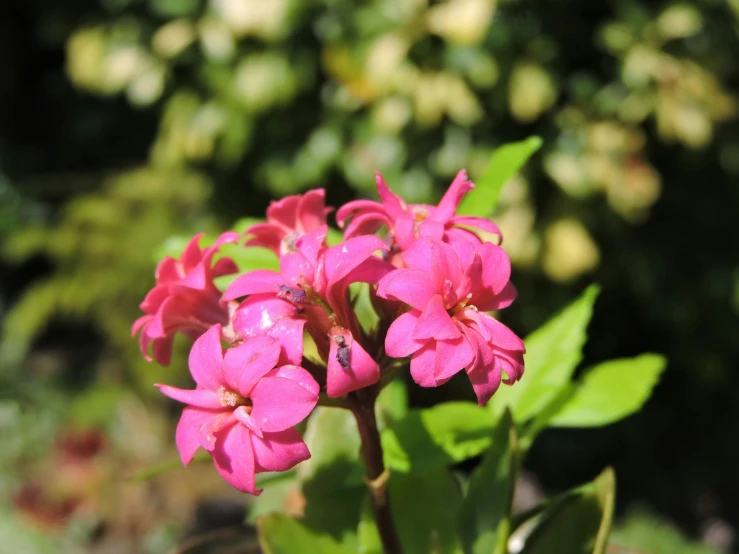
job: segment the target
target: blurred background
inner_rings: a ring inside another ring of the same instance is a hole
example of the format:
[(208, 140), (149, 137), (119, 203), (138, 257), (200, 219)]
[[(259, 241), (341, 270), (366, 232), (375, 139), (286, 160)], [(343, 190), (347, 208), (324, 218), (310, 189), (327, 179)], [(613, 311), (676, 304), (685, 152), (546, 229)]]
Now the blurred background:
[(590, 329), (585, 364), (654, 350), (669, 357), (668, 371), (642, 413), (603, 429), (546, 431), (529, 457), (529, 485), (551, 493), (590, 479), (610, 463), (618, 473), (619, 540), (644, 553), (739, 553), (739, 366), (739, 259), (734, 241), (739, 203), (739, 1), (549, 0), (31, 0), (0, 3), (0, 546), (3, 552), (165, 553), (186, 536), (243, 520), (244, 500), (217, 477), (209, 463), (171, 471), (141, 483), (129, 478), (141, 469), (176, 458), (172, 430), (180, 409), (155, 393), (152, 382), (183, 382), (187, 344), (183, 340), (170, 369), (143, 362), (129, 330), (161, 254), (200, 230), (223, 231), (241, 216), (262, 216), (270, 199), (325, 186), (331, 205), (374, 194), (374, 170), (410, 201), (435, 202), (461, 166), (478, 177), (497, 145), (539, 134), (545, 143), (520, 176), (506, 186), (496, 218), (503, 230), (520, 297), (502, 318), (524, 336), (593, 281), (603, 286)]

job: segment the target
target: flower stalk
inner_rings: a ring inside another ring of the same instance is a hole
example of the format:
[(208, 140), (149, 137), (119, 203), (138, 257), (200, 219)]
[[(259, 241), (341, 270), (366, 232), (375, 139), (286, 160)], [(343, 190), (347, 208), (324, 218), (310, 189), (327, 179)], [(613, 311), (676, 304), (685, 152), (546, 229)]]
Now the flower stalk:
[(402, 550), (395, 527), (390, 506), (390, 500), (387, 489), (390, 471), (384, 464), (382, 447), (375, 412), (375, 401), (377, 393), (373, 386), (355, 391), (347, 396), (350, 408), (356, 420), (361, 440), (361, 455), (367, 469), (366, 481), (370, 489), (373, 515), (385, 554), (402, 554)]

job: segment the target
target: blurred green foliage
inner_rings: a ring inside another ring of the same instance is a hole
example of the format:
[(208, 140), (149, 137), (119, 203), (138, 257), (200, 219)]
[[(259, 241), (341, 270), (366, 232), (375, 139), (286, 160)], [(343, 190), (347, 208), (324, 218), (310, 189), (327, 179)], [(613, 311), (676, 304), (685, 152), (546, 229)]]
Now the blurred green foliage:
[[(38, 0), (0, 6), (0, 318), (0, 382), (11, 400), (0, 409), (30, 415), (38, 406), (58, 414), (46, 388), (64, 388), (63, 402), (99, 381), (115, 387), (124, 381), (143, 391), (154, 381), (182, 379), (181, 358), (167, 371), (142, 361), (128, 333), (139, 302), (153, 282), (153, 267), (172, 237), (223, 229), (240, 216), (261, 216), (269, 199), (324, 185), (333, 204), (373, 192), (373, 171), (381, 170), (392, 187), (411, 201), (435, 200), (461, 166), (480, 180), (495, 146), (535, 135), (543, 137), (542, 151), (502, 190), (495, 218), (503, 230), (520, 294), (507, 321), (521, 333), (532, 330), (593, 278), (604, 286), (584, 360), (589, 363), (650, 351), (666, 352), (670, 366), (645, 413), (595, 436), (571, 431), (546, 431), (529, 461), (545, 483), (561, 489), (592, 478), (607, 462), (617, 465), (620, 499), (641, 498), (678, 519), (693, 534), (707, 517), (739, 519), (739, 506), (731, 492), (739, 446), (717, 422), (737, 419), (739, 267), (727, 240), (739, 201), (739, 126), (737, 120), (739, 3), (735, 1), (552, 0), (370, 0), (360, 3), (323, 0)], [(18, 467), (46, 440), (21, 446), (9, 459)], [(38, 431), (46, 438), (63, 418), (39, 416)], [(706, 493), (716, 500), (709, 512), (695, 507)]]

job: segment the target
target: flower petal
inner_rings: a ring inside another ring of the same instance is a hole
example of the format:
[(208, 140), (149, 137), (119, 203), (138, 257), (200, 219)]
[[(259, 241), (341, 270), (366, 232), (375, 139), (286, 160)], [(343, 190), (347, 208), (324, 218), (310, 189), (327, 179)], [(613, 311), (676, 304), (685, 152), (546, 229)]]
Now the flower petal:
[(376, 383), (380, 377), (380, 369), (377, 363), (362, 347), (358, 342), (354, 341), (350, 331), (334, 328), (330, 342), (330, 349), (327, 367), (327, 396), (334, 398), (342, 396), (350, 392)]
[(254, 455), (256, 472), (275, 471), (287, 471), (299, 463), (310, 458), (310, 453), (300, 434), (293, 428), (273, 433), (265, 433), (262, 439), (252, 434), (251, 438)]
[(409, 268), (423, 270), (430, 278), (436, 291), (442, 292), (445, 279), (451, 281), (454, 289), (458, 288), (462, 275), (462, 269), (457, 254), (451, 246), (438, 240), (426, 238), (420, 238), (403, 254), (403, 258)]
[(406, 213), (406, 207), (400, 198), (391, 191), (379, 172), (376, 172), (376, 181), (378, 193), (383, 205), (389, 216), (393, 219), (400, 217)]
[(182, 389), (161, 384), (154, 385), (166, 396), (175, 400), (198, 408), (214, 410), (222, 410), (222, 406), (220, 402), (220, 396), (215, 390), (201, 389), (190, 390)]
[(310, 374), (303, 368), (296, 366), (284, 366), (271, 371), (256, 383), (250, 394), (253, 404), (251, 415), (261, 430), (266, 433), (282, 431), (294, 426), (307, 417), (316, 405), (318, 398), (319, 386)]
[(265, 293), (271, 293), (276, 294), (279, 290), (280, 285), (284, 283), (284, 280), (279, 273), (269, 270), (254, 270), (238, 277), (227, 289), (224, 294), (222, 300), (227, 301), (252, 294)]
[(358, 217), (361, 214), (373, 214), (387, 219), (386, 211), (383, 205), (377, 202), (368, 200), (357, 200), (349, 202), (337, 210), (336, 216), (336, 220), (339, 227), (343, 228), (346, 222), (350, 218)]
[(216, 445), (212, 453), (216, 468), (223, 478), (239, 491), (259, 495), (262, 491), (256, 490), (255, 479), (255, 465), (253, 448), (251, 440), (251, 434), (243, 425), (237, 424), (218, 434)]
[(439, 203), (431, 218), (438, 222), (445, 223), (450, 220), (455, 213), (462, 199), (468, 192), (474, 188), (474, 185), (468, 178), (465, 170), (458, 171), (458, 173)]
[(383, 298), (404, 302), (414, 308), (422, 311), (426, 306), (431, 298), (440, 291), (434, 287), (434, 284), (427, 273), (423, 271), (415, 269), (399, 269), (390, 273), (381, 280), (378, 287), (377, 295)]
[(326, 220), (325, 209), (325, 189), (313, 189), (304, 193), (300, 199), (297, 212), (298, 220), (303, 232), (309, 232), (325, 224)]
[(511, 330), (506, 326), (488, 314), (481, 313), (479, 319), (480, 324), (486, 327), (491, 336), (491, 342), (494, 347), (512, 351), (525, 351), (525, 347), (523, 341)]
[(196, 408), (186, 407), (183, 411), (176, 430), (176, 445), (179, 452), (182, 463), (186, 466), (190, 463), (195, 453), (201, 445), (199, 437), (202, 428), (220, 414), (216, 412)]
[(223, 359), (223, 351), (221, 345), (221, 326), (217, 323), (196, 340), (191, 349), (189, 356), (189, 366), (190, 372), (197, 384), (204, 389), (216, 390), (224, 384), (221, 370), (221, 366)]
[(387, 332), (385, 343), (386, 353), (390, 356), (396, 358), (402, 358), (410, 355), (420, 349), (427, 341), (414, 339), (412, 335), (420, 316), (420, 311), (415, 310), (400, 315), (390, 326)]
[(472, 371), (468, 372), (468, 376), (478, 399), (478, 404), (481, 406), (485, 405), (499, 388), (501, 380), (501, 367), (496, 358), (494, 365), (484, 366), (476, 366)]
[(461, 335), (457, 339), (447, 340), (439, 340), (436, 344), (436, 356), (434, 368), (434, 375), (436, 380), (440, 381), (449, 379), (455, 374), (464, 369), (472, 362), (475, 356), (473, 349), (465, 336)]
[(462, 334), (452, 320), (446, 309), (441, 295), (437, 294), (431, 297), (431, 298), (422, 312), (413, 331), (412, 337), (418, 340), (429, 339), (433, 338), (438, 340), (445, 339), (457, 339)]
[(438, 385), (434, 372), (436, 353), (435, 349), (436, 341), (429, 341), (411, 357), (410, 371), (413, 379), (417, 384), (423, 387), (434, 387)]
[(245, 397), (249, 397), (254, 386), (262, 377), (275, 367), (280, 355), (280, 349), (279, 342), (275, 339), (266, 335), (248, 338), (240, 345), (227, 350), (222, 365), (225, 383), (227, 387)]
[(379, 250), (387, 250), (388, 248), (380, 238), (373, 235), (366, 235), (347, 240), (341, 244), (331, 247), (326, 251), (325, 260), (325, 271), (329, 286), (336, 283), (345, 277), (355, 268)]

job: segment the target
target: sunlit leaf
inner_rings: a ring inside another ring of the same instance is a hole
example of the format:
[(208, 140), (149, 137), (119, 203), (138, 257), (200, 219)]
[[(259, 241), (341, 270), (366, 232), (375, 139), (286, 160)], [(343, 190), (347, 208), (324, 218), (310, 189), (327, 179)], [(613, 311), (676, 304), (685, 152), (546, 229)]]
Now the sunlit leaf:
[(461, 554), (462, 550), (455, 523), (455, 515), (461, 504), (461, 494), (457, 485), (448, 470), (442, 467), (437, 467), (421, 473), (405, 474), (393, 473), (390, 479), (389, 488), (391, 507), (396, 527), (404, 554)]
[(356, 543), (356, 529), (360, 518), (361, 504), (368, 488), (363, 480), (364, 467), (359, 461), (360, 440), (356, 422), (350, 411), (336, 408), (317, 408), (309, 418), (304, 439), (312, 455), (310, 459), (300, 464), (297, 469), (306, 503), (303, 522), (312, 529), (328, 533), (345, 545), (352, 546)]
[(666, 365), (664, 357), (654, 354), (644, 354), (634, 358), (611, 360), (598, 365), (587, 371), (575, 388), (572, 395), (550, 422), (550, 426), (565, 427), (589, 427), (605, 425), (619, 420), (639, 410), (649, 397)]
[(501, 387), (494, 396), (489, 406), (494, 413), (500, 415), (508, 405), (516, 421), (523, 423), (541, 411), (558, 395), (562, 388), (568, 385), (574, 371), (582, 358), (582, 349), (587, 337), (586, 331), (599, 290), (598, 285), (590, 285), (580, 297), (538, 329), (524, 339), (527, 351), (525, 357), (525, 372), (522, 380), (509, 387)]
[(510, 515), (518, 456), (518, 446), (515, 426), (508, 411), (496, 428), (491, 447), (486, 452), (481, 463), (476, 469), (470, 480), (467, 494), (463, 501), (459, 514), (458, 523), (459, 532), (466, 554), (506, 554), (507, 542), (510, 531)]
[(513, 541), (524, 540), (524, 548), (519, 551), (523, 554), (606, 554), (615, 504), (615, 477), (612, 469), (607, 468), (592, 482), (579, 488), (571, 494), (562, 496), (560, 501), (553, 503), (538, 518), (533, 529), (525, 539), (514, 538)]
[(260, 544), (264, 554), (294, 554), (302, 552), (328, 554), (352, 554), (353, 551), (342, 546), (329, 536), (311, 529), (292, 518), (279, 514), (270, 514), (258, 518), (257, 523)]
[(490, 411), (471, 402), (447, 402), (422, 410), (412, 410), (392, 427), (382, 431), (381, 436), (386, 463), (395, 470), (403, 472), (417, 472), (436, 467), (443, 467), (481, 454), (490, 444), (494, 422), (494, 418)]
[(498, 201), (500, 193), (505, 183), (517, 173), (531, 156), (542, 146), (541, 138), (534, 136), (522, 141), (503, 145), (495, 150), (488, 164), (480, 177), (474, 180), (476, 188), (466, 195), (459, 207), (458, 213), (484, 217), (488, 216), (494, 211)]

